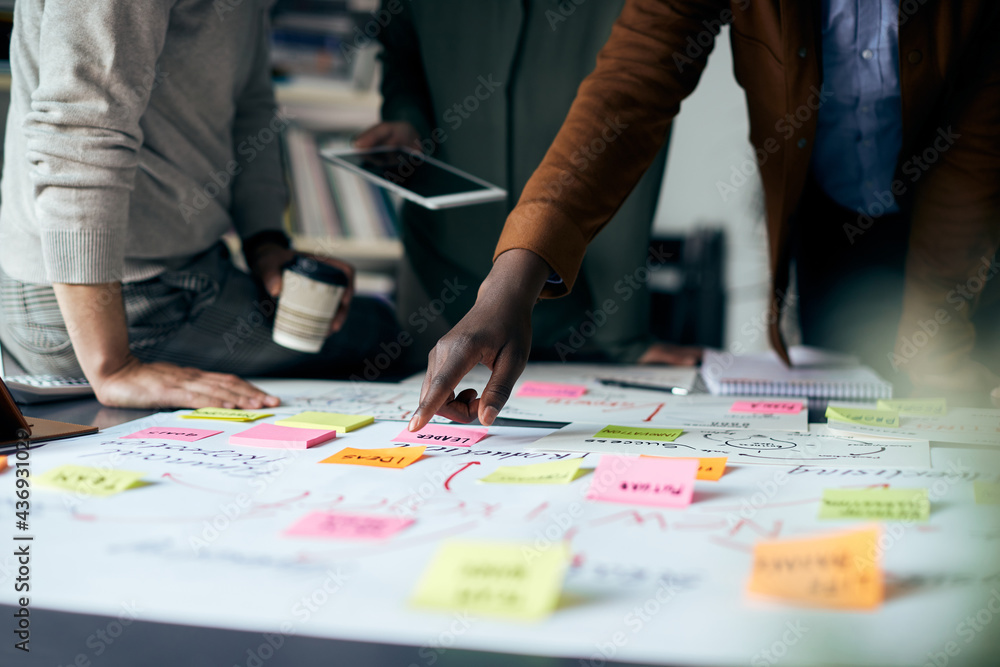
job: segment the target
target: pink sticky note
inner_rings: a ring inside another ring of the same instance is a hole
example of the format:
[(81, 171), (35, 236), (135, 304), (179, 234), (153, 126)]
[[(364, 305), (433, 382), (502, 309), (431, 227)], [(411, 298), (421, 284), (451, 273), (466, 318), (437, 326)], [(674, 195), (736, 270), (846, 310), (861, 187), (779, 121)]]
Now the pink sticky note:
[(195, 441), (222, 433), (222, 431), (179, 427), (150, 427), (127, 436), (123, 436), (124, 439), (162, 439), (189, 442)]
[(304, 449), (323, 443), (336, 437), (336, 431), (288, 427), (267, 423), (263, 423), (244, 431), (230, 436), (229, 444), (256, 447)]
[(595, 470), (587, 497), (593, 500), (668, 507), (687, 507), (692, 499), (699, 461), (689, 459), (646, 458), (604, 455)]
[(428, 424), (418, 432), (403, 431), (391, 441), (397, 442), (422, 445), (435, 444), (446, 444), (452, 446), (469, 447), (488, 435), (488, 430), (484, 429), (464, 428), (435, 424)]
[(798, 414), (803, 408), (802, 402), (786, 401), (737, 401), (733, 403), (730, 412), (764, 414)]
[(297, 521), (284, 532), (285, 536), (356, 540), (380, 540), (385, 539), (414, 523), (414, 519), (408, 518), (336, 512), (312, 512)]
[(515, 396), (522, 397), (545, 397), (576, 398), (586, 393), (588, 387), (580, 385), (553, 383), (534, 381), (526, 381), (522, 385)]

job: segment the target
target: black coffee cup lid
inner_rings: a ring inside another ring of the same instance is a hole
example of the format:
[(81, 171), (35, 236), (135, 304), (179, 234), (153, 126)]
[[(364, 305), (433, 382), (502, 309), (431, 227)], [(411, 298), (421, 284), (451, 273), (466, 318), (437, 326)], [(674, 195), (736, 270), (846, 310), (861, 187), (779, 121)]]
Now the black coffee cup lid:
[(298, 255), (284, 266), (284, 270), (289, 270), (308, 278), (316, 281), (339, 286), (348, 286), (349, 278), (345, 272), (329, 264), (302, 255)]

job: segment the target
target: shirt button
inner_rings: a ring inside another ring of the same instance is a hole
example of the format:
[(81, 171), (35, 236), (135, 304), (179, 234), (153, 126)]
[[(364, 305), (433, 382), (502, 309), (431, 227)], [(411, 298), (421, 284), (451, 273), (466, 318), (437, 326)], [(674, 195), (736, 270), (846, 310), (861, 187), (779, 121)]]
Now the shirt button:
[(862, 58), (866, 60), (871, 60), (874, 56), (874, 52), (870, 49), (866, 49), (861, 52), (861, 54)]
[(807, 144), (807, 140), (804, 138), (802, 138), (798, 140), (797, 145), (799, 149), (804, 148)]
[(803, 47), (798, 50), (797, 54), (799, 58), (805, 58), (807, 54), (807, 49)]
[(913, 50), (908, 54), (907, 58), (909, 63), (914, 65), (919, 63), (922, 59), (922, 53), (918, 50)]
[(866, 105), (860, 107), (860, 111), (863, 113), (867, 113), (869, 111), (869, 107)]
[(864, 146), (869, 147), (872, 145), (872, 140), (868, 139), (869, 140), (864, 140), (863, 143)]

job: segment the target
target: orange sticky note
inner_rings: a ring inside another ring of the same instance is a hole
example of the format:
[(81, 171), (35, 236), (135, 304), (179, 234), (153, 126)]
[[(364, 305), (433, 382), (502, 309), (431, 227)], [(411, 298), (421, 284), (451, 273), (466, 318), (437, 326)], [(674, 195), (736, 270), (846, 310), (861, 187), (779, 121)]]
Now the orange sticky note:
[(320, 463), (350, 464), (390, 468), (405, 468), (418, 460), (423, 454), (427, 447), (422, 446), (418, 447), (387, 448), (377, 449), (364, 449), (346, 448), (330, 457), (323, 459)]
[(750, 592), (777, 597), (800, 604), (837, 609), (874, 609), (884, 600), (884, 579), (880, 564), (879, 526), (861, 530), (835, 533), (811, 538), (757, 543), (755, 547), (753, 569), (748, 588)]
[(663, 457), (648, 455), (640, 455), (640, 458), (672, 458), (692, 460), (697, 460), (699, 463), (696, 479), (704, 481), (717, 481), (721, 478), (725, 471), (728, 457)]
[(0, 456), (0, 473), (8, 467), (8, 461), (7, 456)]

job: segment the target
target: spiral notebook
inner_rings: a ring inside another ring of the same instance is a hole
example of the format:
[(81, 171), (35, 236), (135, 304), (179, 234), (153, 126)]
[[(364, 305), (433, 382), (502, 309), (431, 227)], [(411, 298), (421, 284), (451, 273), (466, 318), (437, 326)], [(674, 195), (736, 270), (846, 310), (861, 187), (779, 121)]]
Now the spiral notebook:
[(873, 370), (853, 357), (809, 347), (791, 347), (789, 353), (794, 367), (786, 367), (775, 352), (739, 356), (712, 350), (705, 351), (701, 372), (702, 377), (709, 391), (715, 395), (791, 396), (826, 399), (869, 400), (892, 398), (893, 386)]

